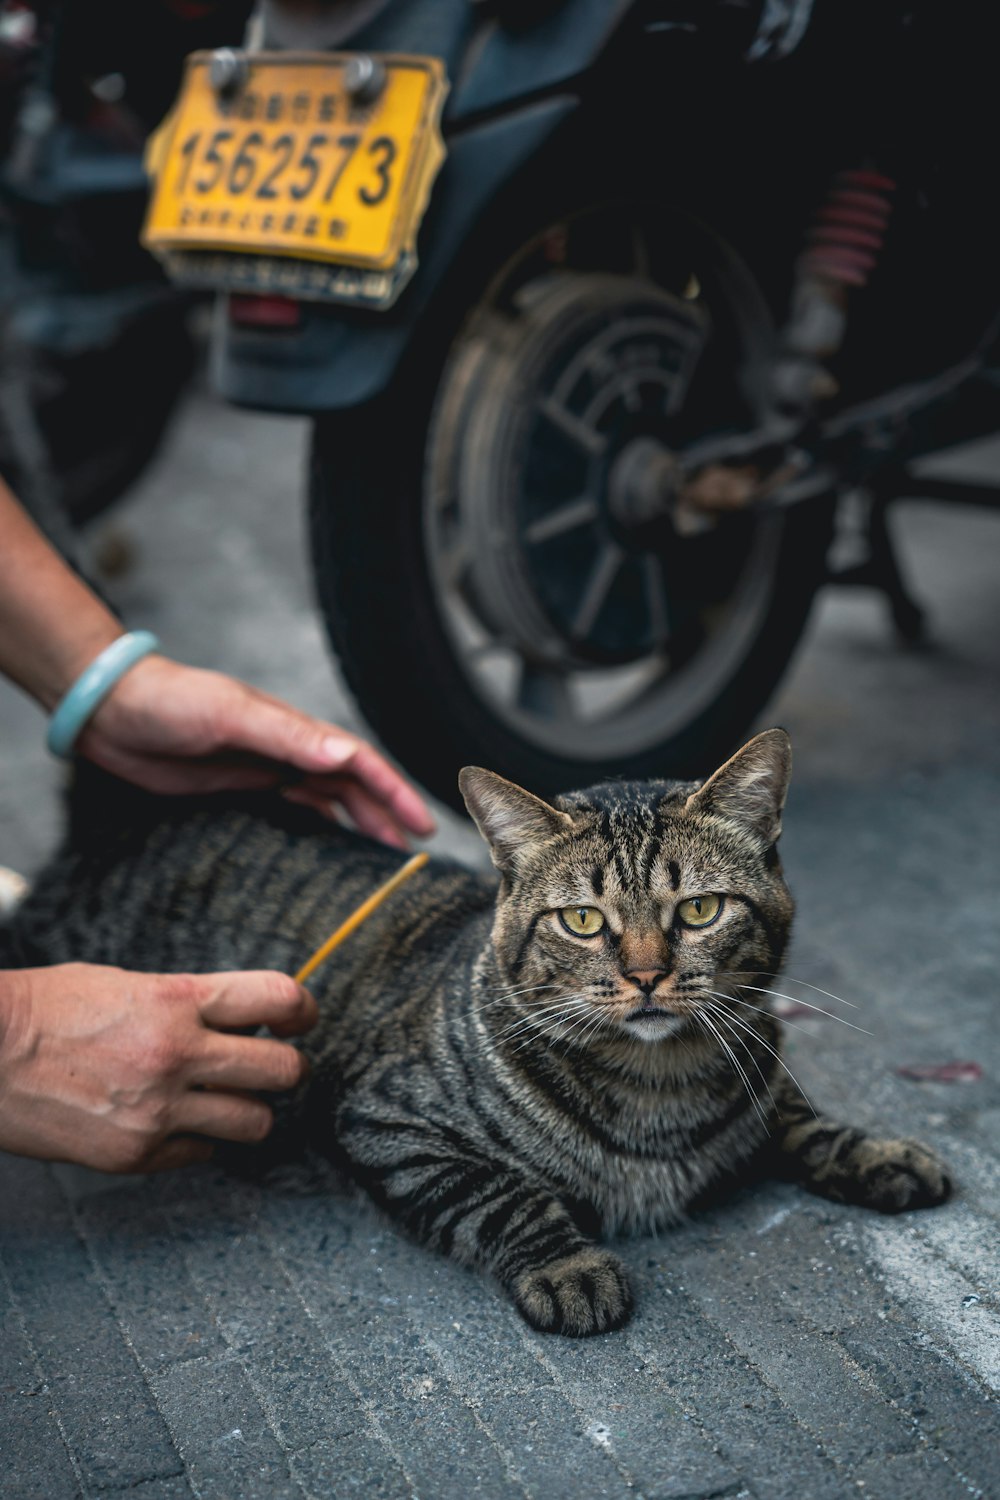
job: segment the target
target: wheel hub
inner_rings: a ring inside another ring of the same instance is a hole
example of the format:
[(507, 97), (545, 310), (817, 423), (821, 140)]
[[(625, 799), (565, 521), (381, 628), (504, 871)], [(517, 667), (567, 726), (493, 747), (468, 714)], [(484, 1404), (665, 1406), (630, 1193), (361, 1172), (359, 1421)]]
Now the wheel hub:
[(648, 534), (649, 527), (674, 514), (678, 490), (678, 466), (672, 450), (653, 437), (640, 436), (624, 444), (616, 455), (609, 473), (607, 496), (608, 514), (625, 538), (641, 539)]
[(670, 511), (676, 484), (670, 437), (705, 336), (704, 319), (695, 309), (653, 286), (605, 276), (561, 273), (548, 275), (522, 292), (523, 315), (486, 344), (466, 410), (468, 423), (459, 469), (460, 519), (471, 541), (468, 596), (493, 632), (508, 641), (528, 660), (577, 665), (619, 664), (647, 656), (667, 635), (669, 607), (660, 557), (671, 538)]

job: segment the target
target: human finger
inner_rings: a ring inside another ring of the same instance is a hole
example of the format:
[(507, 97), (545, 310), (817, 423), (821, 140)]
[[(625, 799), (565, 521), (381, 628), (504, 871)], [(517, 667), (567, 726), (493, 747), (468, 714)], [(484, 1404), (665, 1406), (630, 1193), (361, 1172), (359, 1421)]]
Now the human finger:
[(408, 839), (391, 812), (362, 786), (356, 783), (346, 782), (338, 793), (338, 799), (360, 832), (381, 842), (404, 851), (409, 849)]
[(193, 1133), (231, 1142), (252, 1143), (262, 1141), (271, 1131), (274, 1121), (273, 1111), (265, 1101), (229, 1091), (212, 1089), (191, 1091), (179, 1102), (174, 1113), (177, 1129), (186, 1134)]
[(159, 1145), (147, 1156), (138, 1170), (147, 1173), (153, 1173), (171, 1170), (208, 1161), (214, 1154), (215, 1149), (210, 1141), (183, 1137), (171, 1137)]
[(409, 840), (405, 831), (384, 805), (368, 794), (364, 787), (348, 778), (310, 778), (309, 782), (284, 789), (282, 793), (286, 800), (312, 809), (330, 821), (339, 821), (338, 806), (347, 812), (358, 831), (378, 840), (404, 850), (409, 849)]
[(202, 1020), (209, 1026), (222, 1031), (250, 1026), (266, 1026), (280, 1036), (298, 1035), (310, 1029), (318, 1018), (318, 1010), (313, 996), (289, 976), (276, 971), (243, 971), (201, 976), (204, 992), (199, 1008)]
[(350, 775), (366, 786), (413, 834), (426, 836), (434, 832), (434, 822), (421, 796), (372, 746), (357, 736), (301, 712), (274, 698), (247, 688), (228, 713), (229, 744), (289, 764), (306, 773)]
[(435, 832), (435, 823), (425, 803), (416, 791), (373, 747), (362, 740), (355, 740), (353, 748), (345, 753), (343, 763), (338, 768), (342, 774), (349, 774), (359, 786), (364, 789), (375, 803), (383, 805), (390, 815), (405, 829), (418, 836), (427, 837)]
[(283, 775), (281, 766), (250, 761), (240, 756), (192, 756), (154, 755), (125, 750), (96, 741), (82, 747), (83, 751), (104, 768), (150, 791), (163, 795), (209, 794), (221, 791), (251, 791), (264, 790), (280, 784)]
[(193, 1083), (229, 1090), (287, 1091), (297, 1087), (307, 1075), (308, 1063), (301, 1053), (287, 1043), (260, 1037), (251, 1038), (227, 1035), (215, 1035), (206, 1040), (190, 1070), (189, 1077)]
[(317, 813), (328, 821), (339, 822), (338, 813), (331, 793), (312, 790), (300, 784), (281, 788), (281, 796), (286, 800), (296, 805), (303, 806)]

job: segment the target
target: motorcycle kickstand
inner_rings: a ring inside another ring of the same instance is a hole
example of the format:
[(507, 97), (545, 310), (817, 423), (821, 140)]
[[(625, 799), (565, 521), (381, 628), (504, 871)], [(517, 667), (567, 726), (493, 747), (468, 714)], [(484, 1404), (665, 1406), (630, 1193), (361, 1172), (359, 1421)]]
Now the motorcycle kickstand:
[(896, 630), (903, 641), (914, 646), (926, 640), (926, 612), (917, 602), (905, 580), (887, 518), (889, 503), (896, 497), (894, 493), (876, 490), (862, 492), (867, 509), (864, 525), (866, 554), (860, 561), (829, 571), (827, 581), (840, 586), (864, 586), (876, 588), (885, 595)]

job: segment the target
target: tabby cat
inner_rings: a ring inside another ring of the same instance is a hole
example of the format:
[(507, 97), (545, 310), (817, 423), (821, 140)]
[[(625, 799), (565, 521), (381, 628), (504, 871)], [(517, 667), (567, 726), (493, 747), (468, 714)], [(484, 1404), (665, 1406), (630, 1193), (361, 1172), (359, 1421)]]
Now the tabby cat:
[[(300, 1110), (313, 1145), (347, 1163), (375, 1199), (423, 1241), (494, 1274), (534, 1328), (584, 1336), (618, 1328), (628, 1316), (632, 1299), (624, 1269), (598, 1232), (645, 1231), (673, 1222), (722, 1183), (769, 1170), (833, 1199), (891, 1212), (943, 1202), (950, 1188), (942, 1166), (924, 1147), (818, 1119), (779, 1062), (780, 1036), (765, 993), (781, 963), (794, 911), (776, 849), (790, 768), (790, 745), (783, 730), (758, 735), (706, 782), (607, 783), (547, 803), (482, 769), (465, 769), (460, 782), (469, 809), (489, 846), (500, 883), (439, 859), (401, 890), (317, 973), (313, 985), (323, 1019), (305, 1043), (314, 1067)], [(92, 791), (78, 805), (68, 846), (41, 878), (5, 937), (6, 961), (30, 964), (85, 960), (158, 971), (274, 967), (293, 972), (347, 914), (400, 863), (398, 854), (345, 831), (328, 831), (277, 797), (172, 802), (115, 785), (113, 809)]]

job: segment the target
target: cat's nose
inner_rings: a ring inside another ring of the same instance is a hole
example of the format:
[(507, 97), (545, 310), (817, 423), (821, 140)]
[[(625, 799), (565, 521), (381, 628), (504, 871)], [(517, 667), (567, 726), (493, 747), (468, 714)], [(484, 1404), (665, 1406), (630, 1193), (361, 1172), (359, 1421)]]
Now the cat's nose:
[(641, 990), (646, 997), (650, 996), (660, 982), (668, 977), (667, 972), (660, 970), (633, 970), (627, 972), (625, 976)]

